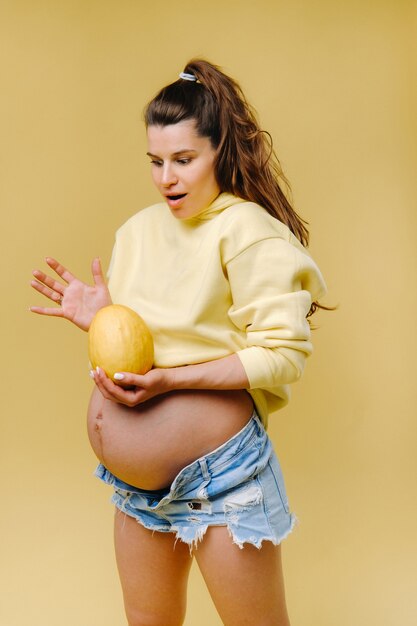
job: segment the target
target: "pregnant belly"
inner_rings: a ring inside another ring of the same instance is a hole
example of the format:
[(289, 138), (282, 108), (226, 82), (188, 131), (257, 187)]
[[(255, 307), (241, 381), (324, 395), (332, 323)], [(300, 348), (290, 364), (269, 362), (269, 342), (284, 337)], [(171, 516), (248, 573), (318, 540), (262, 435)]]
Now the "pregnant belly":
[(125, 482), (137, 487), (149, 490), (161, 489), (169, 485), (181, 469), (198, 458), (212, 451), (238, 432), (248, 421), (253, 409), (252, 401), (248, 393), (242, 390), (236, 391), (177, 391), (154, 398), (133, 408), (104, 399), (98, 389), (94, 388), (89, 404), (87, 425), (90, 442), (97, 457), (112, 473)]

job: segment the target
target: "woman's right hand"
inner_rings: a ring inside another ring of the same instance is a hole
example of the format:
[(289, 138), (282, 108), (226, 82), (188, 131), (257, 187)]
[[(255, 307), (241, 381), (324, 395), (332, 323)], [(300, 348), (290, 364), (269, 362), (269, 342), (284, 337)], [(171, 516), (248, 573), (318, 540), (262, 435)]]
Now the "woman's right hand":
[(99, 258), (94, 259), (91, 267), (94, 283), (93, 285), (89, 285), (79, 280), (55, 259), (48, 257), (45, 262), (64, 282), (59, 281), (38, 270), (32, 272), (36, 280), (31, 280), (31, 285), (34, 289), (48, 298), (53, 302), (59, 304), (59, 307), (44, 307), (32, 306), (29, 310), (38, 314), (59, 317), (69, 320), (83, 330), (87, 331), (96, 312), (100, 309), (112, 303), (110, 294), (102, 272)]

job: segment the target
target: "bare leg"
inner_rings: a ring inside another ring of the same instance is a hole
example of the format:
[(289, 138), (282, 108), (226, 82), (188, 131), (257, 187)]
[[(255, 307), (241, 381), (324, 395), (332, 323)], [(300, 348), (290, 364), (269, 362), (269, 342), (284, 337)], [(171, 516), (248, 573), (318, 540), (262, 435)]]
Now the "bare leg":
[(226, 526), (213, 527), (208, 529), (206, 534), (194, 553), (203, 576), (218, 612), (225, 626), (290, 626), (285, 600), (284, 584), (282, 571), (280, 546), (274, 546), (270, 541), (264, 541), (260, 550), (248, 543), (241, 549), (233, 543)]
[(186, 608), (187, 581), (192, 561), (187, 545), (178, 541), (174, 549), (175, 537), (174, 533), (153, 532), (145, 528), (135, 520), (116, 509), (115, 520), (115, 546), (117, 563), (124, 596), (125, 608), (129, 626), (180, 626), (184, 620)]

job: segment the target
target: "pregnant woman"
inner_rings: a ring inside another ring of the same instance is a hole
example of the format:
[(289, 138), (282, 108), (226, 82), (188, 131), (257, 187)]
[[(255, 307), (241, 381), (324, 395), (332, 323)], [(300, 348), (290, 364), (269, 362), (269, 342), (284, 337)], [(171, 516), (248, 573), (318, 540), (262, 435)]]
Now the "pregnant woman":
[(111, 381), (100, 368), (90, 373), (95, 383), (88, 411), (88, 434), (99, 461), (96, 476), (112, 486), (115, 509), (115, 549), (129, 626), (178, 626), (184, 622), (188, 573), (194, 556), (224, 625), (288, 626), (280, 551), (281, 542), (293, 528), (295, 518), (290, 511), (279, 463), (266, 430), (269, 414), (287, 404), (289, 384), (299, 379), (307, 356), (311, 353), (309, 317), (319, 306), (318, 299), (326, 292), (322, 276), (307, 250), (308, 232), (282, 191), (283, 174), (273, 152), (238, 84), (210, 62), (195, 59), (187, 64), (179, 79), (161, 90), (147, 106), (145, 116), (152, 178), (164, 201), (143, 209), (118, 229), (106, 284), (98, 259), (92, 263), (93, 285), (83, 283), (53, 258), (46, 259), (56, 278), (36, 269), (32, 286), (59, 306), (31, 308), (32, 312), (66, 318), (87, 332), (95, 312), (112, 302), (129, 306), (142, 316), (152, 332), (155, 346), (154, 367), (144, 376), (119, 371)]

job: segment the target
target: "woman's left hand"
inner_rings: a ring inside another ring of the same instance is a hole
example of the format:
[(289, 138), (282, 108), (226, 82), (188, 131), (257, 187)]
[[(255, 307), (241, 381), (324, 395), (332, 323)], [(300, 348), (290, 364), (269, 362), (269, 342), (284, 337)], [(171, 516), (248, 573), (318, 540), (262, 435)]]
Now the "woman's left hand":
[(91, 375), (100, 391), (106, 399), (123, 404), (129, 407), (133, 407), (152, 398), (153, 397), (167, 392), (173, 389), (173, 379), (172, 370), (168, 368), (164, 369), (156, 368), (143, 375), (139, 375), (123, 372), (116, 374), (123, 386), (116, 384), (113, 380), (109, 378), (101, 368), (91, 371)]
[(148, 400), (155, 396), (175, 390), (210, 389), (220, 390), (249, 389), (250, 384), (241, 361), (237, 354), (232, 354), (216, 360), (195, 364), (175, 367), (159, 368), (152, 369), (144, 375), (139, 375), (123, 372), (115, 374), (115, 378), (129, 388), (123, 388), (107, 377), (102, 369), (93, 370), (91, 374), (103, 396), (107, 399), (132, 407)]

